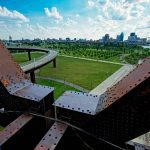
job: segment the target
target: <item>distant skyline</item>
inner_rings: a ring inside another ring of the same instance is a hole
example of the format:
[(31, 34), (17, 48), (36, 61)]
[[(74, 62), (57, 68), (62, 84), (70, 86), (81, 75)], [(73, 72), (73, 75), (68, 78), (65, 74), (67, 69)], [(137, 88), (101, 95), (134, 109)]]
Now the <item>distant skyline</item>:
[(111, 37), (116, 38), (116, 36), (122, 32), (125, 34), (125, 40), (131, 32), (136, 32), (137, 35), (141, 37), (150, 37), (150, 0), (73, 0), (29, 0), (0, 0), (0, 39), (8, 39), (10, 34), (13, 39), (30, 38), (28, 39), (39, 38), (43, 39), (46, 38), (67, 38), (65, 37), (76, 38), (99, 39), (107, 33), (109, 33)]

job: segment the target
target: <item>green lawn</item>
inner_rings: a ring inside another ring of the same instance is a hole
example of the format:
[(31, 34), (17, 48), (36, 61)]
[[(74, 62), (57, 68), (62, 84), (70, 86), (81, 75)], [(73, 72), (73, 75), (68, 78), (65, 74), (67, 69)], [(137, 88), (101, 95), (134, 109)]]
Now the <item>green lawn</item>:
[[(12, 54), (16, 61), (21, 64), (22, 63), (29, 61), (28, 57), (28, 53), (20, 53), (16, 54)], [(32, 59), (36, 58), (35, 59), (44, 55), (46, 53), (31, 53), (31, 55)]]
[(118, 56), (113, 56), (115, 57), (108, 58), (107, 61), (115, 62), (119, 63), (123, 63), (123, 59), (122, 61)]
[[(94, 88), (98, 85), (108, 77), (121, 67), (121, 65), (112, 64), (99, 62), (90, 61), (86, 60), (82, 60), (78, 59), (70, 58), (60, 56), (58, 57), (57, 58), (57, 67), (55, 68), (53, 68), (53, 64), (51, 63), (47, 65), (40, 69), (40, 71), (36, 74), (39, 76), (47, 77), (51, 77), (68, 81), (78, 85), (88, 90), (92, 90)], [(18, 54), (14, 55), (14, 57), (17, 61), (18, 63), (22, 63), (28, 60), (27, 54)], [(41, 56), (44, 54), (40, 53), (32, 53), (32, 58), (36, 58)]]
[(52, 77), (59, 79), (66, 80), (66, 81), (74, 83), (80, 86), (89, 90), (91, 90), (98, 85), (113, 73), (121, 67), (121, 65), (117, 65), (106, 63), (98, 62), (83, 60), (78, 59), (70, 58), (60, 56), (56, 58), (57, 62), (57, 67), (55, 68), (54, 69), (52, 63), (47, 65), (40, 69), (40, 72), (37, 73), (39, 76)]
[(64, 84), (53, 81), (51, 81), (43, 79), (38, 79), (36, 80), (38, 84), (43, 85), (54, 87), (55, 87), (54, 96), (55, 100), (56, 99), (60, 96), (66, 91), (69, 90), (78, 91), (78, 90), (69, 86), (65, 85)]

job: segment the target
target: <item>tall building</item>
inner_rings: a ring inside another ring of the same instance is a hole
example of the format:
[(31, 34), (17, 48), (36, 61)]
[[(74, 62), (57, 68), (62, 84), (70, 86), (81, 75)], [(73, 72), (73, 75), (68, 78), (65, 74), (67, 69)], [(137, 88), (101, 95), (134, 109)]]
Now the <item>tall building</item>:
[(9, 36), (9, 42), (12, 42), (12, 38), (13, 37)]
[(103, 38), (103, 43), (108, 43), (109, 41), (109, 36), (110, 38), (109, 34), (105, 34), (105, 36)]
[(123, 31), (120, 35), (120, 41), (123, 41), (124, 37), (124, 35)]
[(138, 39), (136, 34), (134, 32), (129, 34), (131, 35), (129, 36), (128, 37), (128, 41), (131, 42), (137, 42)]
[(119, 36), (118, 34), (116, 40), (117, 38), (117, 42), (122, 42), (124, 38), (124, 33), (122, 32)]

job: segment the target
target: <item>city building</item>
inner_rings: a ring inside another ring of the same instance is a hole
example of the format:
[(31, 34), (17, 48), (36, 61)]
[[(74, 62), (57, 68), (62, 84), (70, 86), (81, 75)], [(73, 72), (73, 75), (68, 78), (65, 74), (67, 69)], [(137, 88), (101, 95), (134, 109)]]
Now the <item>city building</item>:
[(129, 34), (131, 35), (129, 36), (128, 37), (128, 42), (131, 43), (136, 43), (138, 39), (136, 34), (134, 32)]
[(117, 35), (117, 39), (116, 37), (117, 42), (123, 42), (124, 38), (124, 33), (123, 32), (119, 35)]
[(12, 36), (9, 36), (9, 42), (12, 42)]
[(70, 38), (66, 38), (67, 43), (68, 42), (72, 40)]
[(105, 36), (101, 39), (103, 39), (103, 43), (108, 43), (109, 42), (109, 38), (110, 38), (109, 34), (105, 34)]

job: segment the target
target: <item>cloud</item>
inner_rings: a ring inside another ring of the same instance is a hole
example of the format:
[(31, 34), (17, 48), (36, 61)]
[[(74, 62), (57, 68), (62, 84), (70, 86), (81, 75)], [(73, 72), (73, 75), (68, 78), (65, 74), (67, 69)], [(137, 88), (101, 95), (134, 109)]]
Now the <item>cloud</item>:
[(65, 23), (66, 26), (72, 26), (77, 24), (77, 22), (69, 18), (68, 17)]
[(29, 18), (28, 18), (19, 12), (15, 10), (11, 11), (5, 7), (1, 7), (0, 5), (0, 17), (14, 19), (19, 21), (20, 22), (29, 22)]
[[(116, 35), (122, 32), (124, 32), (126, 37), (131, 33), (129, 32), (135, 32), (141, 37), (147, 37), (149, 33), (148, 30), (150, 30), (150, 1), (148, 0), (99, 0), (92, 0), (94, 4), (91, 11), (96, 10), (97, 10), (97, 12), (95, 16), (88, 16), (87, 20), (88, 24), (85, 28), (88, 28), (88, 35), (87, 35), (85, 31), (85, 35), (93, 37), (98, 37), (98, 35), (98, 33), (102, 36), (100, 36), (101, 38), (104, 34), (108, 33), (114, 38), (116, 38)], [(87, 0), (87, 3), (89, 6), (88, 2)]]
[(48, 8), (44, 8), (45, 14), (49, 17), (53, 18), (57, 20), (63, 20), (63, 18), (59, 13), (56, 7), (52, 7), (51, 10), (51, 12)]
[(77, 18), (81, 16), (78, 14), (75, 15), (76, 19)]
[[(78, 11), (67, 10), (66, 16), (62, 17), (62, 16), (59, 12), (55, 6), (49, 9), (45, 7), (45, 17), (40, 16), (42, 19), (38, 20), (39, 16), (35, 18), (34, 22), (21, 24), (18, 21), (16, 22), (2, 20), (0, 16), (0, 35), (4, 38), (8, 38), (9, 35), (12, 35), (13, 39), (17, 39), (21, 37), (28, 38), (59, 38), (59, 37), (63, 38), (68, 37), (72, 38), (77, 37), (75, 38), (101, 39), (104, 34), (109, 33), (111, 37), (116, 38), (116, 35), (124, 32), (126, 39), (128, 35), (129, 37), (130, 32), (135, 32), (140, 37), (148, 37), (150, 33), (150, 0), (86, 0), (85, 9), (84, 7)], [(46, 15), (53, 19), (47, 19)], [(18, 18), (15, 20), (22, 20)], [(7, 30), (4, 31), (5, 27)], [(12, 13), (14, 11), (9, 11)], [(14, 20), (14, 15), (13, 18)]]
[(95, 2), (92, 0), (88, 0), (88, 6), (91, 8), (95, 6)]
[[(134, 19), (132, 18), (140, 17), (147, 14), (150, 14), (150, 8), (149, 10), (150, 5), (150, 1), (148, 0), (88, 0), (86, 3), (94, 9), (95, 9), (100, 13), (98, 14), (102, 16), (106, 19), (119, 20), (125, 20)], [(90, 3), (91, 5), (89, 5)]]

